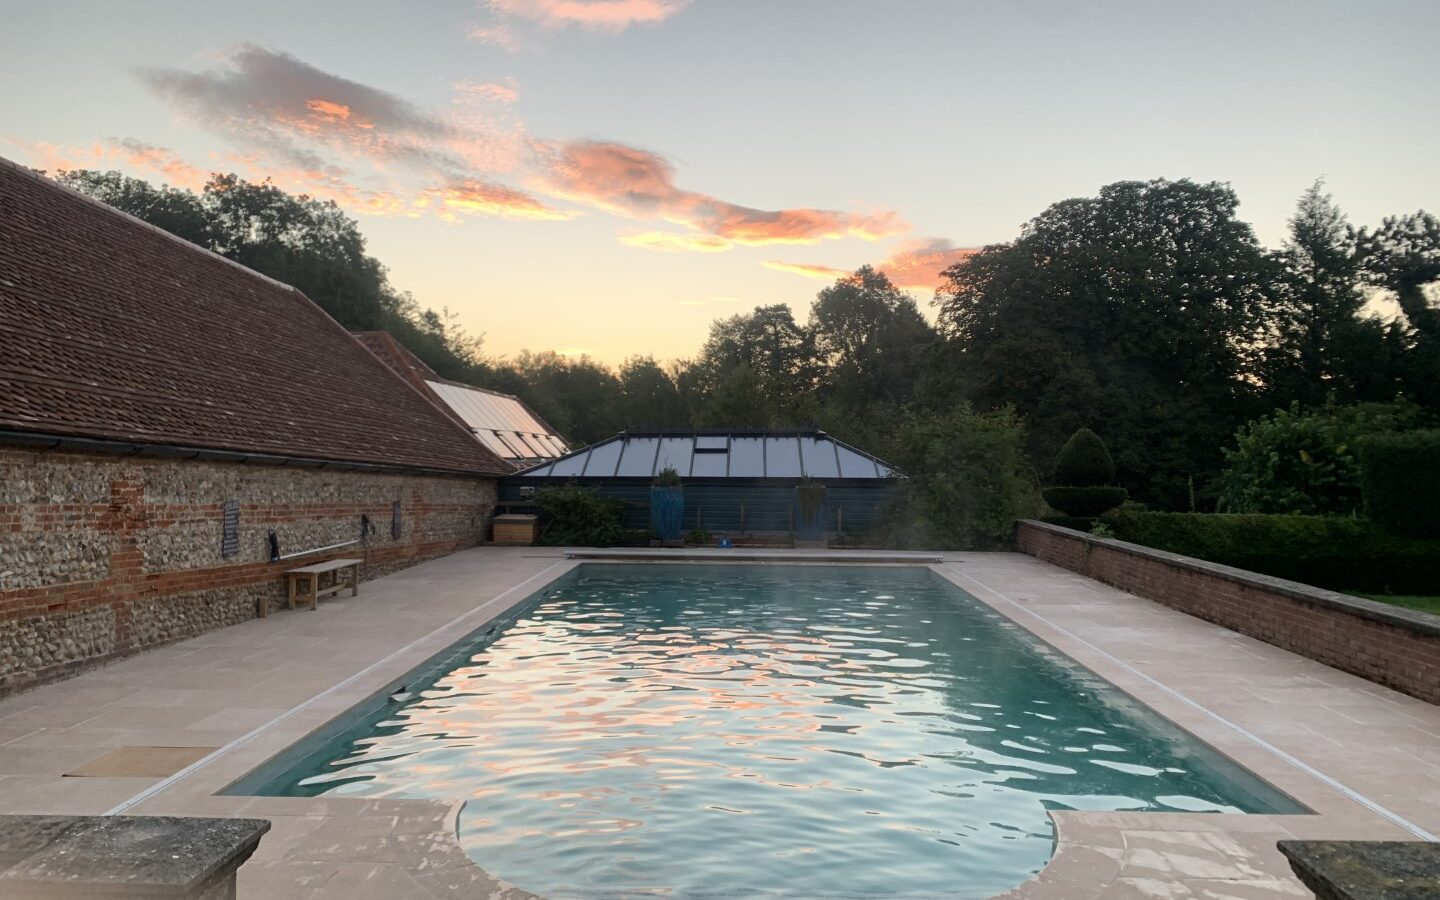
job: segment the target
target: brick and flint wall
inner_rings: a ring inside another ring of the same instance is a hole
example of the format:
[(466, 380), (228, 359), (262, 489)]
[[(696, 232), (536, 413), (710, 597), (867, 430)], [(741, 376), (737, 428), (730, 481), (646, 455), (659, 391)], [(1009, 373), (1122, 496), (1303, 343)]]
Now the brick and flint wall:
[[(364, 557), (363, 577), (368, 578), (481, 542), (495, 507), (495, 483), (491, 480), (100, 455), (0, 447), (0, 695), (112, 658), (253, 618), (262, 602), (274, 609), (284, 602), (282, 570), (341, 556)], [(281, 562), (269, 562), (268, 531), (276, 531), (282, 555), (360, 538), (361, 514), (368, 515), (374, 530), (364, 543)], [(222, 556), (222, 508), (233, 499), (239, 506), (238, 545), (234, 556)], [(401, 536), (392, 537), (392, 509), (401, 503)]]
[(1017, 544), (1023, 552), (1134, 594), (1433, 703), (1440, 703), (1440, 617), (1137, 545), (1035, 521), (1023, 521), (1017, 524)]

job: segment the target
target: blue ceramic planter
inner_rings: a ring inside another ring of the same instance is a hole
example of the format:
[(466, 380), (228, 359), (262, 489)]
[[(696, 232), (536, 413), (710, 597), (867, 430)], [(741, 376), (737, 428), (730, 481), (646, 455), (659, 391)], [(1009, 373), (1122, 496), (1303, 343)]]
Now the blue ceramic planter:
[(661, 540), (676, 541), (680, 539), (683, 520), (684, 504), (683, 487), (666, 487), (652, 486), (650, 493), (650, 506), (651, 528)]

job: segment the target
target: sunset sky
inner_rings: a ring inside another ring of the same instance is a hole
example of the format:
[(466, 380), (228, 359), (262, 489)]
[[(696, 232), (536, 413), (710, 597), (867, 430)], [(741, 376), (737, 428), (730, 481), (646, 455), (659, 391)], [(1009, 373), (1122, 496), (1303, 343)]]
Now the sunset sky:
[(0, 52), (0, 154), (37, 167), (109, 168), (193, 188), (218, 169), (340, 202), (357, 220), (397, 286), (427, 306), (451, 308), (493, 355), (548, 348), (614, 362), (640, 352), (666, 359), (694, 354), (712, 318), (788, 301), (801, 319), (824, 280), (865, 263), (880, 264), (927, 305), (938, 271), (971, 247), (1006, 240), (1049, 203), (1122, 179), (1189, 178), (1232, 182), (1263, 243), (1278, 245), (1297, 196), (1319, 175), (1356, 225), (1423, 207), (1440, 212), (1439, 2), (1407, 2), (1084, 2), (1080, 0), (425, 0), (421, 2), (3, 2)]

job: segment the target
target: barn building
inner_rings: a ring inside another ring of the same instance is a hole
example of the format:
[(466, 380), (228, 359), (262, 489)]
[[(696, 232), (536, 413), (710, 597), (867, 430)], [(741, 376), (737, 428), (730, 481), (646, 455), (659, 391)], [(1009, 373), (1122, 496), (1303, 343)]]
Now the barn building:
[(496, 477), (514, 470), (452, 416), (441, 411), (300, 292), (96, 202), (5, 160), (0, 160), (0, 603), (0, 695), (108, 659), (251, 618), (278, 601), (284, 569), (341, 555), (364, 558), (367, 577), (476, 544), (485, 537), (496, 499)]

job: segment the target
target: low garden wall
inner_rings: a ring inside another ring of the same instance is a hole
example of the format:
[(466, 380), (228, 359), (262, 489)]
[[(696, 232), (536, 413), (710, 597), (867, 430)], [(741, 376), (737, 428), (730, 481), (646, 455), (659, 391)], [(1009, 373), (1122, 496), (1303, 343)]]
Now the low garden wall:
[[(0, 696), (113, 658), (253, 618), (261, 604), (278, 605), (283, 598), (282, 571), (339, 556), (364, 557), (363, 577), (369, 578), (482, 541), (495, 504), (495, 482), (490, 480), (171, 459), (120, 458), (95, 454), (0, 447)], [(372, 525), (363, 542), (272, 563), (269, 534), (274, 531), (282, 555), (360, 540), (362, 514)]]
[(1037, 558), (1432, 703), (1440, 703), (1440, 618), (1327, 590), (1027, 519), (1017, 524), (1018, 548)]

